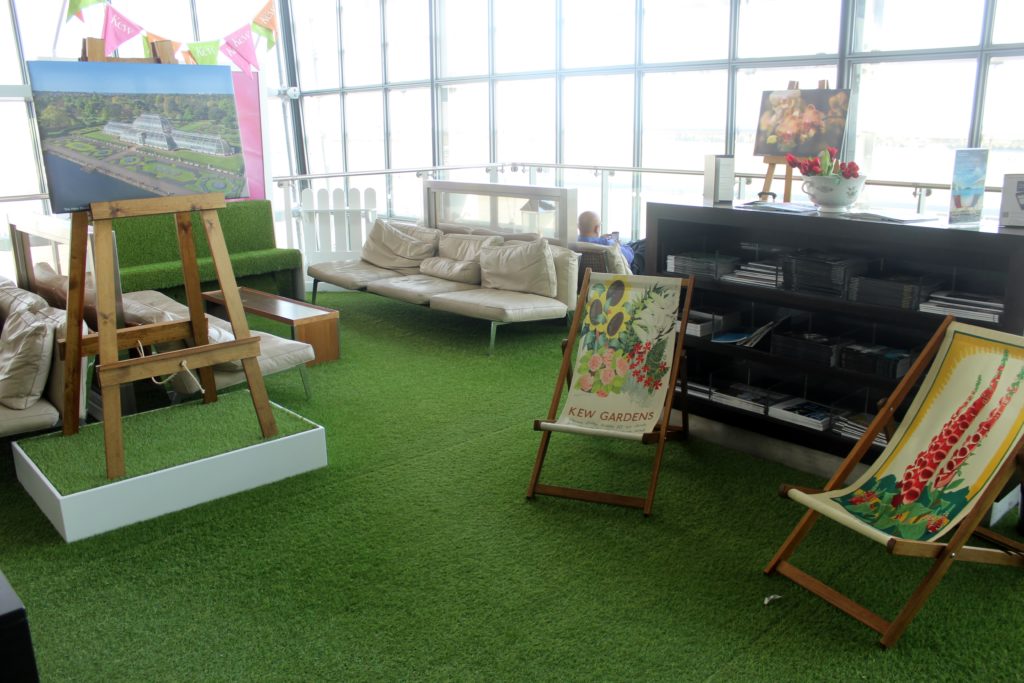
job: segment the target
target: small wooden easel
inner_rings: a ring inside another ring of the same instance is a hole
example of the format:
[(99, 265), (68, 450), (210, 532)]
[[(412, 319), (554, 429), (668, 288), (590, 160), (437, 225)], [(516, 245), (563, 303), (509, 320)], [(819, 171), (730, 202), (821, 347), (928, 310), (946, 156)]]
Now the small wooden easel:
[[(758, 194), (760, 200), (765, 201), (771, 193), (771, 188), (777, 165), (781, 164), (785, 167), (783, 202), (790, 202), (792, 198), (792, 189), (794, 169), (787, 164), (785, 156), (775, 155), (762, 157), (767, 166), (763, 188)], [(787, 90), (799, 90), (799, 81), (790, 81)], [(829, 89), (828, 80), (819, 80), (818, 89)]]
[[(217, 211), (227, 204), (221, 193), (91, 203), (89, 211), (72, 213), (65, 354), (63, 434), (78, 432), (81, 371), (80, 357), (99, 354), (96, 371), (102, 395), (106, 467), (108, 479), (125, 475), (120, 386), (136, 380), (190, 369), (198, 370), (206, 404), (217, 400), (212, 365), (241, 359), (263, 438), (275, 435), (277, 428), (257, 359), (260, 339), (250, 334)], [(116, 262), (113, 237), (113, 218), (174, 213), (190, 319), (117, 329), (115, 295)], [(193, 234), (192, 212), (198, 212), (204, 227), (228, 317), (235, 337), (233, 341), (210, 344)], [(90, 220), (94, 222), (94, 249), (98, 334), (81, 335), (84, 310), (87, 236)], [(190, 344), (189, 348), (120, 361), (119, 350), (180, 340)], [(83, 49), (83, 60), (106, 61), (102, 40), (86, 39)], [(161, 55), (170, 55), (166, 61), (175, 62), (167, 40), (154, 45), (155, 58), (135, 61), (161, 62)]]

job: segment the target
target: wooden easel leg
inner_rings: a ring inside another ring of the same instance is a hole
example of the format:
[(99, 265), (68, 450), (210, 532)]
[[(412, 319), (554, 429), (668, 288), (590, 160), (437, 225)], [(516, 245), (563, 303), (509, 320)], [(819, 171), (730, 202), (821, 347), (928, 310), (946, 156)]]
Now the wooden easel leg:
[(103, 415), (107, 476), (111, 479), (125, 475), (123, 443), (122, 438), (120, 385), (104, 381), (102, 369), (116, 363), (119, 357), (118, 351), (115, 303), (114, 279), (115, 275), (112, 224), (111, 220), (96, 220), (94, 228), (95, 238), (96, 286), (99, 345), (99, 366), (101, 390), (103, 401)]
[(242, 363), (248, 383), (253, 404), (261, 429), (262, 436), (266, 438), (275, 435), (277, 431), (276, 422), (269, 403), (269, 398), (265, 386), (264, 379), (256, 358), (244, 358)]
[(541, 440), (538, 450), (526, 495), (527, 499), (532, 499), (535, 495), (536, 489), (545, 458), (551, 434), (549, 431), (542, 431)]
[[(190, 212), (175, 213), (175, 217), (183, 274), (183, 280), (192, 326), (193, 338), (195, 345), (204, 345), (209, 342), (207, 321), (203, 302)], [(198, 372), (203, 390), (203, 403), (209, 403), (217, 401), (217, 390), (212, 367), (202, 367)]]
[(68, 435), (78, 433), (81, 399), (81, 368), (82, 328), (84, 305), (88, 220), (87, 213), (77, 212), (72, 215), (67, 309), (63, 399), (63, 434)]

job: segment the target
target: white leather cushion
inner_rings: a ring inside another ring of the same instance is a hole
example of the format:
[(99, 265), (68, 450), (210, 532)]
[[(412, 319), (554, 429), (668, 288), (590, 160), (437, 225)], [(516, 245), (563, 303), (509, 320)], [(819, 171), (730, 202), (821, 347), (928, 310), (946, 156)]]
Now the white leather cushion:
[(480, 252), (481, 282), (483, 287), (537, 294), (541, 296), (555, 297), (557, 293), (557, 282), (552, 253), (546, 241), (542, 239), (530, 242), (519, 242), (498, 246), (482, 247)]
[(446, 234), (441, 237), (437, 256), (458, 261), (471, 261), (479, 259), (480, 249), (485, 246), (495, 246), (503, 243), (503, 239), (499, 236)]
[(557, 289), (556, 298), (565, 304), (571, 310), (575, 308), (578, 289), (578, 274), (580, 255), (569, 249), (549, 244), (549, 248), (552, 253), (557, 281)]
[[(189, 315), (187, 306), (159, 292), (152, 290), (144, 290), (124, 294), (122, 301), (124, 316), (126, 325), (139, 325), (188, 319)], [(213, 316), (207, 315), (209, 343), (219, 343), (235, 340), (229, 323)], [(241, 361), (231, 361), (215, 365), (214, 369), (241, 369)], [(159, 346), (158, 351), (167, 351), (184, 347), (183, 342), (170, 342)]]
[(307, 269), (307, 274), (316, 279), (325, 282), (350, 290), (361, 290), (366, 288), (369, 283), (380, 279), (396, 277), (401, 274), (397, 271), (378, 267), (360, 259), (352, 260), (326, 262), (310, 265)]
[[(282, 338), (272, 334), (260, 331), (252, 332), (260, 341), (260, 354), (257, 359), (262, 375), (267, 376), (314, 360), (315, 354), (311, 345), (304, 342)], [(195, 376), (183, 372), (176, 374), (169, 384), (170, 388), (180, 395), (191, 395), (199, 392), (200, 386)], [(247, 377), (242, 370), (222, 369), (215, 365), (215, 381), (218, 390), (245, 382)]]
[(442, 231), (424, 226), (409, 223), (391, 222), (386, 222), (387, 224), (414, 239), (425, 242), (433, 243), (434, 253), (436, 253), (439, 245), (439, 241), (442, 235)]
[(430, 308), (481, 319), (502, 322), (521, 322), (565, 317), (568, 307), (557, 299), (526, 293), (493, 289), (479, 288), (463, 291), (438, 294), (430, 298)]
[(435, 242), (419, 240), (393, 227), (381, 220), (377, 220), (370, 232), (362, 248), (362, 259), (381, 268), (392, 269), (413, 268), (417, 271), (422, 260), (435, 255)]
[(18, 288), (12, 285), (0, 287), (0, 321), (4, 321), (15, 311), (22, 308), (26, 308), (32, 311), (37, 311), (47, 307), (47, 301), (40, 296), (32, 292)]
[(421, 273), (397, 278), (391, 278), (371, 283), (367, 286), (367, 291), (399, 300), (419, 305), (426, 305), (433, 296), (440, 293), (478, 289), (477, 285), (462, 283), (444, 279)]
[(481, 271), (479, 262), (475, 260), (458, 260), (439, 256), (425, 259), (420, 265), (420, 273), (451, 281), (469, 284), (479, 284), (481, 280)]
[(57, 425), (60, 420), (60, 414), (53, 404), (45, 400), (39, 400), (24, 410), (13, 410), (0, 404), (0, 436), (10, 436), (52, 428)]
[(45, 388), (52, 356), (55, 327), (51, 319), (41, 312), (19, 307), (8, 317), (0, 334), (0, 403), (9, 408), (18, 410), (27, 408), (37, 402)]

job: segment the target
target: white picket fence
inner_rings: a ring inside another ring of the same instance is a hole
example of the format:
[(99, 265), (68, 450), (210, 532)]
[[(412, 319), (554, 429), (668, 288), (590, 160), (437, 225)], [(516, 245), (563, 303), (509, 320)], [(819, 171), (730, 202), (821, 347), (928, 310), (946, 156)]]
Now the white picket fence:
[(341, 188), (330, 192), (324, 188), (314, 192), (311, 188), (301, 191), (296, 227), (297, 247), (302, 251), (306, 266), (318, 263), (359, 258), (364, 241), (377, 216), (376, 194), (374, 188), (367, 188), (364, 192), (352, 187), (347, 194)]

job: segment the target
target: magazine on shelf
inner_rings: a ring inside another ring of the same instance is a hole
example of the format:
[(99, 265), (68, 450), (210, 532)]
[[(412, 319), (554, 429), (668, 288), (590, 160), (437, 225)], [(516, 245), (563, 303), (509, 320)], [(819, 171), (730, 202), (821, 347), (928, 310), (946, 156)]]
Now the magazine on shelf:
[(908, 210), (888, 209), (886, 210), (873, 210), (852, 212), (848, 212), (844, 214), (837, 214), (841, 217), (864, 220), (872, 220), (881, 222), (904, 223), (914, 223), (938, 220), (938, 215), (932, 214), (921, 214)]
[(686, 330), (687, 335), (699, 337), (710, 337), (714, 333), (731, 329), (740, 324), (741, 318), (740, 312), (736, 310), (715, 310), (711, 309), (703, 310), (690, 309)]
[(795, 397), (781, 401), (770, 406), (768, 410), (768, 415), (774, 418), (820, 431), (824, 431), (828, 429), (831, 423), (831, 413), (827, 407), (818, 403), (799, 397)]
[(764, 414), (769, 406), (789, 397), (785, 394), (742, 383), (736, 382), (724, 387), (711, 388), (711, 400), (717, 403), (752, 412)]
[(943, 302), (970, 307), (989, 309), (999, 312), (1003, 311), (1003, 298), (1000, 296), (949, 290), (939, 290), (931, 293), (929, 301), (936, 303)]

